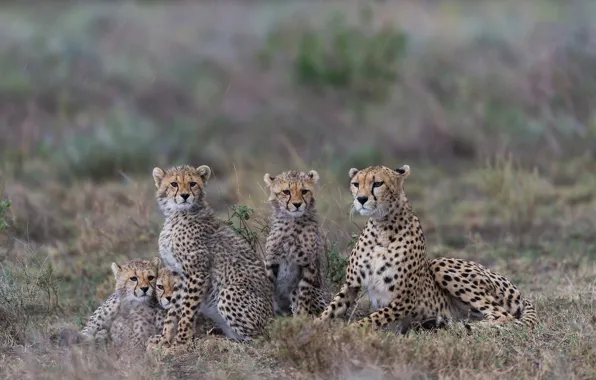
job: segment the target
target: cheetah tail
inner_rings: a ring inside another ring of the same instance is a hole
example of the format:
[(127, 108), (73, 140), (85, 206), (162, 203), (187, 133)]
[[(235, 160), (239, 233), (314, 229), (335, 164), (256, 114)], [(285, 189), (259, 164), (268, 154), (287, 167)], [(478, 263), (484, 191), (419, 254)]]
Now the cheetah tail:
[(537, 315), (535, 308), (529, 300), (525, 299), (523, 301), (523, 310), (522, 310), (518, 321), (522, 323), (526, 326), (532, 329), (536, 327), (539, 323)]

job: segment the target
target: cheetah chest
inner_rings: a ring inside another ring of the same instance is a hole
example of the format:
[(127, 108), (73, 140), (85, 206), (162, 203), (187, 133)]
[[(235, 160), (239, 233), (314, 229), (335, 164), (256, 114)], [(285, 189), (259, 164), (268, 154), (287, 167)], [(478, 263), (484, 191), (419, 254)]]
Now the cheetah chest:
[(290, 293), (297, 286), (300, 279), (300, 268), (295, 259), (295, 252), (296, 248), (295, 244), (284, 244), (283, 249), (284, 255), (278, 259), (279, 268), (278, 269), (276, 284), (276, 289), (278, 289), (278, 293), (286, 295)]
[(160, 255), (166, 265), (170, 270), (178, 272), (182, 272), (182, 267), (181, 263), (177, 260), (174, 253), (173, 244), (172, 233), (164, 228), (160, 233), (159, 242), (159, 247)]
[(371, 253), (370, 258), (364, 260), (361, 266), (360, 273), (363, 281), (363, 285), (372, 304), (375, 309), (386, 307), (395, 299), (396, 284), (399, 280), (398, 272), (394, 262), (399, 262), (401, 256), (391, 257), (385, 248), (379, 247), (375, 247)]

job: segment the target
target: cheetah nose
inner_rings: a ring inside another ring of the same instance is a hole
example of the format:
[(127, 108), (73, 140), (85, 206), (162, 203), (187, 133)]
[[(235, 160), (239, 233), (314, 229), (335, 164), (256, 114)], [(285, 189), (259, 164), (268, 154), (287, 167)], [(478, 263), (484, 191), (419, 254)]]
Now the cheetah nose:
[(172, 297), (170, 296), (166, 296), (168, 297), (165, 297), (168, 302), (170, 302)]
[(180, 194), (180, 195), (185, 201), (189, 198), (190, 194), (184, 193), (185, 194)]
[(367, 202), (368, 198), (369, 197), (364, 196), (360, 196), (356, 198), (360, 204), (364, 205)]
[(145, 286), (147, 287), (143, 287), (139, 288), (144, 292), (142, 293), (147, 293), (147, 292), (149, 289), (149, 287)]
[(295, 206), (294, 207), (298, 209), (302, 204), (301, 202), (296, 202), (298, 203), (291, 203)]

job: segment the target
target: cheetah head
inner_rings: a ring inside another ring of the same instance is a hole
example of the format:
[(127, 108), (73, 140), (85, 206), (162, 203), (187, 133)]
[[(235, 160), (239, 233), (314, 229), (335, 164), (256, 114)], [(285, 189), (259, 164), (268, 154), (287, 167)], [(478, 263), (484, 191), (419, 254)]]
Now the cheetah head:
[(409, 165), (405, 165), (395, 170), (382, 166), (374, 166), (359, 170), (355, 168), (350, 169), (349, 173), (350, 179), (350, 189), (354, 198), (353, 203), (353, 209), (361, 214), (359, 215), (379, 218), (383, 218), (394, 204), (405, 197), (403, 189), (403, 183), (405, 179), (410, 173)]
[(267, 172), (263, 178), (270, 191), (269, 197), (269, 201), (276, 211), (280, 211), (293, 217), (297, 217), (301, 216), (306, 212), (313, 209), (315, 204), (314, 188), (319, 179), (319, 175), (314, 169), (307, 173), (296, 171), (286, 171), (274, 177)]
[(138, 259), (132, 260), (120, 265), (114, 262), (111, 267), (116, 280), (116, 290), (127, 299), (140, 302), (147, 302), (152, 298), (161, 261), (157, 256), (151, 260), (142, 260)]
[(171, 305), (171, 300), (174, 292), (174, 288), (177, 280), (177, 273), (172, 271), (166, 267), (163, 267), (159, 269), (156, 285), (156, 293), (157, 299), (159, 303), (163, 309), (168, 309)]
[(186, 165), (171, 168), (165, 171), (157, 167), (153, 169), (153, 177), (157, 188), (156, 197), (161, 210), (166, 214), (182, 211), (187, 211), (200, 208), (204, 200), (205, 190), (205, 185), (212, 174), (209, 166), (203, 165), (196, 168)]

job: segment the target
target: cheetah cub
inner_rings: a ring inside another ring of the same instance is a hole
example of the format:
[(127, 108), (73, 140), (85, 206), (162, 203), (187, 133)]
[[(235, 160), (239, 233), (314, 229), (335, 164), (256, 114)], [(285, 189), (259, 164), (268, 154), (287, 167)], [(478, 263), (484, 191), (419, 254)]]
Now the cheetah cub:
[(533, 306), (508, 279), (475, 262), (450, 258), (441, 258), (429, 261), (425, 253), (425, 238), (418, 217), (414, 214), (404, 191), (404, 181), (410, 173), (410, 167), (406, 165), (395, 170), (382, 166), (375, 166), (360, 170), (354, 168), (349, 171), (350, 187), (353, 197), (353, 209), (369, 219), (350, 255), (345, 283), (318, 320), (340, 317), (353, 302), (360, 289), (365, 289), (376, 311), (356, 324), (383, 327), (394, 321), (401, 322), (402, 329), (415, 326), (434, 327), (451, 325), (452, 321), (465, 319), (482, 320), (482, 325), (499, 325), (512, 321), (534, 328), (538, 323), (537, 315)]
[(222, 221), (217, 218), (205, 199), (205, 186), (211, 174), (211, 169), (205, 165), (195, 168), (186, 165), (171, 168), (166, 171), (156, 167), (152, 172), (157, 189), (156, 198), (165, 220), (159, 239), (160, 254), (169, 268), (179, 274), (180, 280), (174, 291), (174, 295), (164, 323), (162, 334), (151, 338), (149, 348), (171, 344), (182, 345), (188, 342), (194, 332), (193, 320), (197, 311), (213, 320), (227, 337), (236, 340), (248, 340), (260, 334), (265, 326), (273, 317), (273, 288), (267, 277), (263, 262), (247, 242)]
[(326, 275), (328, 263), (322, 244), (315, 204), (314, 187), (319, 179), (318, 173), (312, 170), (307, 173), (296, 171), (286, 171), (274, 177), (267, 173), (263, 178), (270, 192), (269, 201), (273, 210), (270, 222), (270, 232), (267, 238), (265, 249), (265, 265), (268, 276), (275, 288), (274, 308), (277, 315), (320, 315), (331, 299)]
[(156, 282), (155, 292), (158, 308), (155, 317), (155, 325), (158, 332), (163, 330), (165, 319), (168, 310), (172, 304), (172, 299), (178, 279), (178, 274), (166, 267), (161, 267), (159, 270)]
[(115, 292), (91, 315), (81, 333), (84, 338), (91, 340), (100, 337), (104, 339), (108, 337), (117, 344), (121, 345), (129, 341), (134, 345), (145, 344), (145, 342), (153, 333), (156, 304), (153, 292), (160, 262), (158, 257), (150, 261), (137, 259), (129, 261), (121, 265), (113, 263), (111, 267), (116, 281)]

